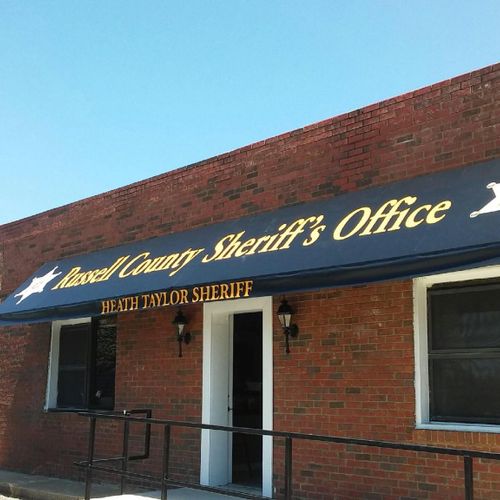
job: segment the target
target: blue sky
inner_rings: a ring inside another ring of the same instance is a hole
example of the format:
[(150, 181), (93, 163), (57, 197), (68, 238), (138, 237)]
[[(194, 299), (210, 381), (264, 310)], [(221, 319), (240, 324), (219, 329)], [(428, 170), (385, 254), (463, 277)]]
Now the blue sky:
[(274, 0), (96, 0), (0, 0), (0, 224), (5, 223), (121, 186), (237, 148), (244, 145), (497, 62), (500, 53), (499, 0), (398, 0)]

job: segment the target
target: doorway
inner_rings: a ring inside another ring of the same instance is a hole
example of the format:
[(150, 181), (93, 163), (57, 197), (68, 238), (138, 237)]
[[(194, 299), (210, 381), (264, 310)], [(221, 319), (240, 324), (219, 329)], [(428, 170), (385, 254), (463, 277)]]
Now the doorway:
[[(204, 304), (203, 359), (203, 386), (202, 423), (230, 426), (241, 426), (273, 430), (273, 405), (272, 326), (272, 297), (257, 298), (208, 303)], [(216, 486), (235, 484), (260, 488), (263, 496), (272, 497), (272, 438), (228, 433), (224, 431), (202, 430), (200, 484)]]
[[(229, 417), (230, 425), (235, 427), (262, 428), (262, 312), (239, 313), (233, 316), (232, 341), (232, 362), (229, 367)], [(260, 487), (262, 482), (262, 436), (234, 433), (230, 445), (231, 462), (232, 462), (231, 480), (232, 484)]]

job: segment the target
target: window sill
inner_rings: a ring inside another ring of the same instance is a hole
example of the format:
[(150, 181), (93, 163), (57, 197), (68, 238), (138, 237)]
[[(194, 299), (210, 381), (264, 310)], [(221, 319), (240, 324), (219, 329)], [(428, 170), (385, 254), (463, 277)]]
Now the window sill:
[(500, 425), (488, 424), (476, 424), (454, 423), (450, 423), (431, 422), (427, 423), (422, 423), (416, 424), (416, 430), (433, 430), (446, 431), (469, 432), (494, 433), (500, 433)]
[(43, 410), (47, 413), (72, 413), (85, 412), (90, 410), (83, 408), (46, 408)]
[(113, 410), (96, 409), (82, 408), (44, 408), (44, 412), (47, 413), (78, 413), (83, 412), (88, 413), (86, 412), (99, 413), (112, 413), (115, 411)]

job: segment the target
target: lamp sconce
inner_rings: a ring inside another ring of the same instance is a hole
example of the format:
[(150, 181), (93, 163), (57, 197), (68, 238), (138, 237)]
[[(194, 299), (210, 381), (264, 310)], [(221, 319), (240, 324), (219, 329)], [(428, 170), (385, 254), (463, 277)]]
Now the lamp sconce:
[(279, 307), (277, 311), (277, 314), (285, 336), (286, 354), (290, 353), (289, 344), (289, 336), (296, 337), (299, 330), (297, 325), (291, 323), (292, 317), (294, 311), (285, 298), (283, 298)]
[(178, 357), (182, 357), (182, 343), (189, 344), (192, 338), (191, 333), (185, 331), (185, 327), (188, 322), (187, 318), (182, 313), (181, 309), (179, 309), (172, 323), (176, 328), (177, 341), (179, 346), (179, 353)]

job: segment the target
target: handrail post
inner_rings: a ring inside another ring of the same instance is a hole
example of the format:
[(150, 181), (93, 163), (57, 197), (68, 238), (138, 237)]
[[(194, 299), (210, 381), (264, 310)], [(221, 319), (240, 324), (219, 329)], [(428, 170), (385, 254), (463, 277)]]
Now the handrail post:
[(471, 455), (464, 455), (464, 480), (465, 496), (465, 500), (473, 500), (473, 461)]
[(285, 500), (292, 500), (292, 438), (289, 434), (285, 439)]
[(85, 491), (85, 500), (89, 500), (91, 493), (92, 471), (93, 460), (94, 456), (95, 441), (96, 419), (95, 417), (91, 417), (90, 420), (89, 436), (88, 447), (88, 451), (86, 472)]
[[(144, 456), (145, 458), (149, 458), (150, 454), (151, 432), (151, 425), (152, 424), (148, 423), (145, 425), (145, 429)], [(147, 409), (145, 413), (146, 417), (146, 418), (151, 419), (152, 417), (152, 411), (151, 409)]]
[[(129, 424), (130, 424), (128, 420), (124, 420), (123, 437), (123, 441), (122, 464), (122, 472), (126, 472), (128, 468), (129, 446)], [(123, 495), (125, 486), (125, 481), (126, 479), (125, 474), (122, 474), (120, 480), (120, 494)]]
[(169, 468), (170, 442), (171, 427), (168, 424), (164, 426), (163, 455), (162, 468), (161, 491), (161, 500), (166, 500), (168, 495), (167, 490), (167, 485), (166, 481), (168, 480)]

